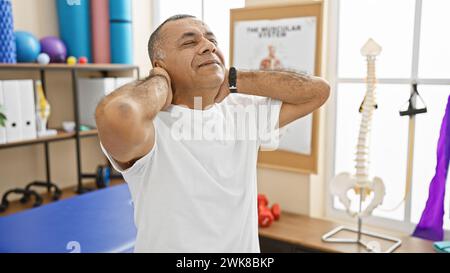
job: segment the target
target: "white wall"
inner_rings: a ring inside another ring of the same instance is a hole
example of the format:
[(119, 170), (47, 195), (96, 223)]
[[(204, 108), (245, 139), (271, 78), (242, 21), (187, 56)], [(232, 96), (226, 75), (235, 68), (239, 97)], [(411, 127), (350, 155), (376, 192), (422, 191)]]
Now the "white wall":
[(33, 33), (36, 37), (41, 38), (47, 36), (58, 36), (58, 29), (55, 0), (41, 0), (37, 1), (21, 0), (11, 0), (12, 4), (15, 30), (21, 30)]
[(147, 52), (147, 48), (148, 40), (152, 32), (152, 9), (151, 0), (133, 0), (133, 6), (132, 13), (133, 17), (134, 57), (134, 63), (140, 67), (141, 77), (147, 76), (149, 72), (151, 67), (151, 63)]

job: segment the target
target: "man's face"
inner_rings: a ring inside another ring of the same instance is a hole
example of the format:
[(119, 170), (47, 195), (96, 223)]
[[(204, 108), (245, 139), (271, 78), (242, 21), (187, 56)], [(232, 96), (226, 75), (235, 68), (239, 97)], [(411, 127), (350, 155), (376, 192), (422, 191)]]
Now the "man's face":
[(161, 31), (162, 50), (165, 56), (162, 61), (164, 67), (169, 74), (171, 78), (174, 90), (185, 89), (202, 92), (206, 90), (213, 92), (218, 90), (224, 80), (225, 72), (224, 58), (222, 52), (218, 49), (216, 37), (206, 25), (198, 19), (192, 18), (187, 18), (174, 21), (168, 22)]

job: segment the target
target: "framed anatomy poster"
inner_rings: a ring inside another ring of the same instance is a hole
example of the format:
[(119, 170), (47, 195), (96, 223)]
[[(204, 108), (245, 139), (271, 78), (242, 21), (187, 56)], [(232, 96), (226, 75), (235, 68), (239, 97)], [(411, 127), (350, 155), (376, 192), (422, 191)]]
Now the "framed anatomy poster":
[[(230, 64), (238, 69), (249, 70), (292, 70), (313, 75), (320, 76), (321, 72), (322, 2), (290, 6), (276, 6), (235, 9), (231, 10), (230, 53)], [(292, 123), (283, 128), (278, 150), (269, 152), (260, 152), (258, 166), (308, 173), (317, 173), (319, 122), (319, 111), (315, 112)]]

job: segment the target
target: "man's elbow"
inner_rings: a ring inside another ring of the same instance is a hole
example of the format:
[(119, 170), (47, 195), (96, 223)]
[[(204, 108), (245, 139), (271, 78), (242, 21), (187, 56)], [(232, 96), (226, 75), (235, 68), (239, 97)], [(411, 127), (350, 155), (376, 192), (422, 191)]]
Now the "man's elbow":
[[(299, 96), (298, 102), (293, 104), (301, 105), (309, 104), (318, 108), (325, 104), (328, 99), (330, 95), (330, 86), (327, 81), (322, 78), (318, 77), (312, 77), (312, 78), (308, 85), (303, 87), (308, 95), (307, 96), (303, 95)], [(305, 92), (302, 93), (305, 94)]]
[(322, 105), (329, 99), (331, 91), (331, 88), (329, 84), (326, 80), (322, 79), (321, 80), (321, 85), (320, 89), (321, 91), (319, 92), (320, 94)]
[(330, 96), (331, 90), (329, 83), (324, 79), (323, 78), (315, 77), (313, 87), (314, 91), (315, 99), (319, 107), (326, 103)]
[(101, 131), (114, 131), (118, 132), (127, 131), (129, 126), (132, 126), (139, 118), (139, 114), (138, 105), (129, 100), (124, 100), (120, 98), (112, 98), (106, 97), (97, 105), (95, 113), (95, 118), (98, 130)]
[(95, 111), (95, 120), (98, 127), (98, 124), (103, 116), (104, 116), (105, 112), (105, 107), (106, 101), (105, 103), (106, 98), (103, 98), (97, 105)]

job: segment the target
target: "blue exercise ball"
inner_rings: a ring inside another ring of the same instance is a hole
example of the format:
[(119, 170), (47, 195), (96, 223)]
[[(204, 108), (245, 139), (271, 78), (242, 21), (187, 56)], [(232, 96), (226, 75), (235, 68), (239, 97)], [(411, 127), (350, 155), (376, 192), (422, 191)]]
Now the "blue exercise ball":
[(22, 63), (31, 62), (35, 62), (37, 58), (41, 51), (41, 47), (39, 42), (36, 37), (34, 37), (31, 33), (23, 31), (16, 31), (15, 34), (16, 47), (17, 57), (17, 61)]

